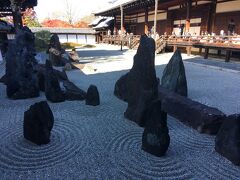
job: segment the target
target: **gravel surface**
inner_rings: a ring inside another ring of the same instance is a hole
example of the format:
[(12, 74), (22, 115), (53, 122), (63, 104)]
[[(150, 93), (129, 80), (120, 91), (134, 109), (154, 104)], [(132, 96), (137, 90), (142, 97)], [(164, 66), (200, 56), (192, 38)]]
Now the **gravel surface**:
[[(38, 98), (14, 101), (6, 98), (5, 86), (0, 83), (0, 179), (145, 179), (240, 179), (240, 167), (234, 166), (231, 162), (217, 154), (214, 150), (214, 136), (204, 135), (184, 125), (172, 117), (167, 117), (171, 140), (169, 149), (165, 157), (157, 158), (141, 150), (141, 140), (143, 129), (132, 122), (125, 119), (123, 114), (126, 109), (127, 104), (119, 100), (113, 95), (114, 85), (117, 79), (131, 68), (134, 51), (126, 51), (118, 58), (113, 60), (107, 55), (101, 60), (92, 58), (90, 64), (96, 71), (86, 70), (82, 72), (77, 70), (67, 72), (69, 77), (75, 84), (86, 91), (90, 84), (97, 85), (100, 95), (101, 105), (94, 107), (85, 105), (85, 102), (77, 101), (49, 104), (54, 114), (55, 122), (51, 137), (51, 142), (47, 145), (37, 146), (23, 139), (23, 113), (31, 104), (45, 99), (44, 93)], [(240, 112), (240, 74), (199, 66), (194, 64), (185, 63), (189, 92), (189, 97), (205, 104), (216, 107), (228, 114)], [(161, 77), (163, 69), (172, 54), (158, 55), (156, 59), (156, 68), (157, 76)], [(0, 75), (4, 75), (4, 65), (0, 65)], [(81, 55), (89, 53), (87, 49), (79, 51)], [(112, 56), (116, 49), (112, 48)], [(89, 54), (97, 53), (93, 51)], [(102, 50), (98, 49), (98, 53)]]

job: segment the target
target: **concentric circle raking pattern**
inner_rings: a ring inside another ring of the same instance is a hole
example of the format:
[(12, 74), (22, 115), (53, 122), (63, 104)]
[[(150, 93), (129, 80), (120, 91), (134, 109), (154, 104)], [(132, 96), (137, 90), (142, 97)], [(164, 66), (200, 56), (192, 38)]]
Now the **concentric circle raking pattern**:
[(88, 142), (85, 138), (84, 140), (80, 137), (84, 137), (84, 131), (70, 121), (65, 121), (61, 119), (55, 119), (54, 126), (51, 133), (51, 140), (49, 144), (45, 145), (38, 146), (24, 139), (23, 134), (22, 126), (15, 127), (6, 129), (1, 129), (1, 133), (0, 136), (2, 140), (0, 144), (2, 148), (0, 148), (0, 168), (7, 169), (15, 170), (16, 171), (35, 170), (47, 167), (53, 166), (59, 163), (63, 163), (74, 156), (82, 149), (87, 147)]
[(135, 130), (133, 131), (124, 132), (112, 139), (108, 146), (108, 149), (112, 155), (113, 160), (112, 163), (114, 165), (119, 169), (120, 173), (124, 178), (137, 179), (157, 179), (161, 178), (166, 179), (188, 179), (193, 176), (187, 171), (179, 158), (169, 149), (169, 152), (163, 157), (157, 157), (150, 155), (142, 150), (141, 151), (142, 130), (137, 131)]

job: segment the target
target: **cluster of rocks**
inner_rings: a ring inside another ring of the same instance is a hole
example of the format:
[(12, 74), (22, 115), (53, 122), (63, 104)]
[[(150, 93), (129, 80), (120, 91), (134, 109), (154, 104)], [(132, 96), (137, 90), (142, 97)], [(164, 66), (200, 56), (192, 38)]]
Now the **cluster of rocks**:
[(167, 114), (161, 110), (161, 102), (156, 101), (158, 97), (158, 89), (159, 81), (156, 76), (155, 67), (155, 41), (151, 38), (149, 38), (145, 35), (143, 35), (140, 40), (140, 44), (137, 51), (136, 55), (134, 57), (134, 63), (132, 69), (127, 74), (123, 76), (116, 82), (115, 86), (114, 93), (118, 98), (127, 102), (128, 106), (126, 111), (124, 114), (125, 117), (135, 122), (139, 125), (145, 127), (144, 132), (142, 138), (142, 149), (145, 151), (157, 156), (163, 156), (166, 152), (168, 148), (170, 142), (170, 138), (168, 133), (167, 120)]
[(227, 116), (218, 109), (204, 105), (200, 103), (187, 98), (188, 92), (185, 70), (180, 51), (176, 50), (174, 54), (165, 68), (163, 74), (160, 86), (155, 71), (154, 59), (155, 55), (155, 45), (154, 40), (142, 35), (137, 53), (134, 57), (134, 63), (132, 69), (118, 80), (115, 85), (114, 94), (120, 99), (128, 103), (128, 107), (124, 115), (128, 119), (133, 121), (144, 128), (142, 139), (142, 149), (147, 152), (157, 156), (163, 156), (166, 152), (169, 146), (170, 140), (167, 124), (167, 114), (168, 114), (178, 119), (185, 124), (197, 130), (201, 133), (216, 135), (215, 146), (215, 150), (222, 155), (227, 158), (235, 164), (240, 166), (240, 145), (239, 141), (240, 137), (240, 115), (233, 115)]
[(92, 86), (89, 87), (90, 91), (87, 93), (78, 87), (69, 80), (64, 70), (62, 72), (53, 68), (52, 64), (58, 66), (71, 65), (70, 70), (72, 66), (64, 55), (65, 51), (62, 48), (57, 35), (53, 35), (51, 38), (48, 50), (49, 56), (50, 60), (46, 60), (44, 64), (38, 64), (35, 58), (36, 52), (34, 48), (34, 35), (29, 28), (25, 27), (22, 29), (18, 30), (15, 40), (9, 43), (8, 51), (6, 57), (6, 73), (0, 80), (0, 82), (4, 83), (7, 87), (7, 96), (12, 99), (25, 99), (29, 98), (38, 97), (40, 92), (41, 91), (45, 92), (45, 95), (48, 100), (55, 103), (60, 102), (67, 100), (73, 101), (74, 100), (86, 100), (86, 104), (95, 106), (100, 104), (99, 95), (97, 88), (98, 87)]

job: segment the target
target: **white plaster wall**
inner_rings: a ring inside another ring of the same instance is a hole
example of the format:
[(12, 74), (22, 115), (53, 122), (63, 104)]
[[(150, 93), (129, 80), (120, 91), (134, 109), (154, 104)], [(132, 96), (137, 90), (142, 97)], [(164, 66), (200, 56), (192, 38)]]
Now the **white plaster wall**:
[(67, 36), (66, 35), (58, 34), (59, 39), (61, 43), (69, 42), (67, 40)]
[(93, 44), (97, 43), (95, 41), (95, 35), (76, 35), (78, 36), (74, 35), (68, 35), (68, 40), (66, 35), (61, 35), (63, 34), (59, 35), (58, 34), (60, 42), (63, 43), (68, 42), (72, 42), (82, 44)]

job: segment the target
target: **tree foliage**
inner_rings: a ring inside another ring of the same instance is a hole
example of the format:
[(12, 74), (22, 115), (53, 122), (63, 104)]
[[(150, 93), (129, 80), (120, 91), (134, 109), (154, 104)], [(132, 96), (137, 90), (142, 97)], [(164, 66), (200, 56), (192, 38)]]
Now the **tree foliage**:
[(56, 27), (69, 28), (73, 27), (72, 25), (65, 21), (57, 19), (47, 19), (43, 21), (42, 24), (43, 27)]
[(51, 35), (50, 31), (42, 30), (43, 31), (36, 32), (35, 35), (35, 47), (38, 52), (42, 51), (46, 51), (49, 43), (50, 41)]
[(23, 24), (29, 27), (41, 27), (41, 25), (38, 21), (36, 14), (36, 12), (31, 8), (27, 8), (23, 14), (22, 19), (23, 17)]

